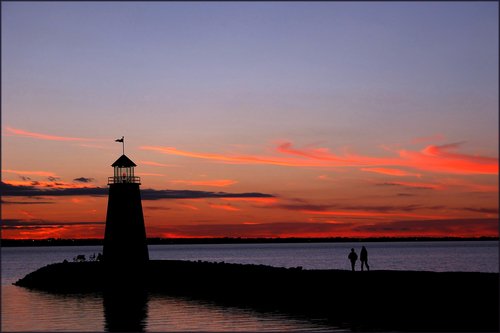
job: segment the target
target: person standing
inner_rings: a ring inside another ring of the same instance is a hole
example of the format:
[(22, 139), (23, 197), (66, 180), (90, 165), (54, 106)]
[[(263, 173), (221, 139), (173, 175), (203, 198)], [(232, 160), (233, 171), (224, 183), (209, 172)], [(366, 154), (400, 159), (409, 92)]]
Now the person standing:
[(355, 264), (358, 258), (358, 256), (355, 251), (354, 248), (352, 248), (350, 254), (349, 252), (348, 259), (349, 259), (351, 263), (352, 271), (355, 271)]
[(361, 269), (362, 272), (365, 264), (368, 272), (369, 271), (368, 258), (368, 254), (366, 249), (363, 245), (360, 253)]

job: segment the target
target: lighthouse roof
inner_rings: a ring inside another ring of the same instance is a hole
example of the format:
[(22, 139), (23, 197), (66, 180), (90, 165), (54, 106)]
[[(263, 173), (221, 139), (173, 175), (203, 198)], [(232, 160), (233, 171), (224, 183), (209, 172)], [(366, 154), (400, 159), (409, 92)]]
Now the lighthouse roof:
[(110, 166), (115, 167), (134, 167), (137, 165), (125, 155), (122, 155)]

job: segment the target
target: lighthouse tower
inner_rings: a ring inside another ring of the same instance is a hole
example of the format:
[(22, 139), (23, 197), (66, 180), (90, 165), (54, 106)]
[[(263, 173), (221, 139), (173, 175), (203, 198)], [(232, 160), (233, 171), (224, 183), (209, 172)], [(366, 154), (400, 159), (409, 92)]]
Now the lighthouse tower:
[(134, 176), (135, 163), (123, 153), (112, 165), (114, 172), (113, 177), (108, 177), (109, 192), (104, 242), (103, 249), (103, 261), (107, 264), (115, 264), (126, 263), (127, 265), (142, 264), (149, 260), (141, 198), (139, 186), (141, 178)]

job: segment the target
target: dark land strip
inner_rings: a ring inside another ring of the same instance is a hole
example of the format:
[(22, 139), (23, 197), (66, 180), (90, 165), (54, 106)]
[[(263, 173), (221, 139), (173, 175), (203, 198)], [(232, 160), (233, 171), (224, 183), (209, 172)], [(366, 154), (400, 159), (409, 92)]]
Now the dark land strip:
[[(354, 272), (342, 270), (304, 270), (300, 268), (280, 268), (261, 265), (250, 265), (192, 261), (152, 260), (143, 265), (132, 267), (127, 264), (108, 266), (101, 262), (72, 262), (52, 264), (41, 268), (16, 282), (15, 285), (56, 293), (71, 293), (102, 292), (110, 314), (116, 317), (140, 318), (145, 293), (154, 293), (213, 301), (221, 305), (251, 307), (261, 311), (280, 311), (303, 317), (320, 318), (334, 325), (361, 331), (442, 331), (459, 332), (466, 331), (499, 332), (499, 273), (400, 271), (376, 271)], [(118, 330), (126, 330), (135, 324), (122, 321)]]

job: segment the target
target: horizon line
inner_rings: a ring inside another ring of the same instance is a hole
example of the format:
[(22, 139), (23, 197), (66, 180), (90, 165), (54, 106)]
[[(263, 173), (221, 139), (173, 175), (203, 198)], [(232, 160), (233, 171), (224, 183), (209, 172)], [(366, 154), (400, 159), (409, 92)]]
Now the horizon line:
[[(461, 240), (472, 239), (483, 239), (500, 240), (499, 236), (417, 236), (387, 236), (365, 237), (346, 237), (342, 236), (322, 237), (303, 237), (297, 236), (299, 237), (147, 237), (147, 241), (181, 241), (185, 240), (196, 241), (208, 241), (212, 240), (233, 241), (245, 241), (262, 240), (271, 241), (275, 240), (279, 241), (294, 240), (309, 240), (313, 241), (320, 240), (403, 240), (420, 240), (424, 239), (439, 240), (457, 239)], [(91, 241), (104, 241), (104, 238), (53, 238), (33, 239), (11, 238), (3, 238), (0, 243), (5, 242), (46, 242), (53, 241), (57, 242), (64, 241), (80, 242)]]

